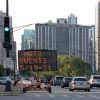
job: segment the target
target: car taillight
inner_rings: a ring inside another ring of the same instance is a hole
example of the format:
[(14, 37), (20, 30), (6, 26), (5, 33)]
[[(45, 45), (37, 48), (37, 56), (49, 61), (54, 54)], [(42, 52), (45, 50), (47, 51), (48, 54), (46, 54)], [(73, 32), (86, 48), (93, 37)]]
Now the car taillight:
[(75, 80), (74, 82), (73, 80), (72, 84), (76, 84)]
[(88, 80), (87, 84), (89, 85), (90, 84)]
[(92, 80), (92, 82), (95, 82), (95, 80)]
[(65, 79), (64, 82), (67, 82)]

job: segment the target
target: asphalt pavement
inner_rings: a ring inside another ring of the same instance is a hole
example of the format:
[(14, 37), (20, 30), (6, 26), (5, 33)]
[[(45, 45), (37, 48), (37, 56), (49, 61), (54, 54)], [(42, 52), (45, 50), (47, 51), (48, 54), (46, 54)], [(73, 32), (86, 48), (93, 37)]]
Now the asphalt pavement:
[(78, 91), (73, 91), (73, 92), (68, 90), (68, 88), (65, 88), (63, 89), (58, 86), (54, 86), (56, 87), (52, 87), (52, 93), (44, 92), (34, 92), (30, 91), (26, 93), (16, 96), (0, 96), (0, 100), (100, 100), (100, 88), (95, 88), (91, 89), (91, 91), (90, 92)]

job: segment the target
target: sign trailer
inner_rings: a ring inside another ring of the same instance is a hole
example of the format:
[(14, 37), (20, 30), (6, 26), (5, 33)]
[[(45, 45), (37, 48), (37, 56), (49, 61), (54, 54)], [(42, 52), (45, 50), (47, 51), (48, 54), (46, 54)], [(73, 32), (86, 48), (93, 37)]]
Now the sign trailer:
[(18, 58), (19, 70), (20, 72), (31, 71), (35, 71), (33, 72), (40, 71), (57, 71), (57, 51), (55, 50), (19, 50), (18, 53)]

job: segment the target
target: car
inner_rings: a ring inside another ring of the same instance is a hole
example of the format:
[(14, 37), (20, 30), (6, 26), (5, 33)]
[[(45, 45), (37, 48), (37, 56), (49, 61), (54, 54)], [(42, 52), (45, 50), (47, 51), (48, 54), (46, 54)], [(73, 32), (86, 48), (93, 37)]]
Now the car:
[(50, 82), (51, 85), (53, 85), (54, 77), (53, 77)]
[(60, 86), (63, 79), (63, 76), (55, 76), (53, 82), (53, 86), (59, 85)]
[(81, 90), (90, 91), (90, 85), (86, 77), (73, 77), (73, 78), (70, 84), (69, 85), (69, 91), (77, 90)]
[(71, 82), (72, 78), (73, 77), (63, 77), (63, 79), (61, 83), (61, 88), (68, 87), (69, 87), (69, 83)]
[(92, 88), (93, 87), (99, 87), (100, 89), (100, 75), (91, 75), (90, 78), (89, 82), (90, 84), (91, 90)]
[(44, 79), (44, 83), (47, 84), (51, 82), (52, 76), (46, 76)]
[(0, 77), (0, 84), (5, 85), (6, 85), (8, 80), (9, 81), (13, 84), (14, 82), (13, 78), (9, 76), (2, 76), (4, 77)]

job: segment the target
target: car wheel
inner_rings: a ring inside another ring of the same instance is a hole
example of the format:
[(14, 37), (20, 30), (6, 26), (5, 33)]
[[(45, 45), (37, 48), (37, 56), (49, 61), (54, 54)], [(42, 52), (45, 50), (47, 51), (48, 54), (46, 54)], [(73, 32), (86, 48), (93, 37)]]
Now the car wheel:
[(64, 88), (63, 84), (62, 86), (61, 84), (61, 88)]
[(71, 89), (68, 90), (71, 91)]
[(92, 90), (92, 85), (90, 87)]
[(87, 90), (90, 92), (90, 89)]
[(70, 88), (69, 91), (73, 91), (74, 90)]
[(56, 86), (55, 82), (53, 85)]

